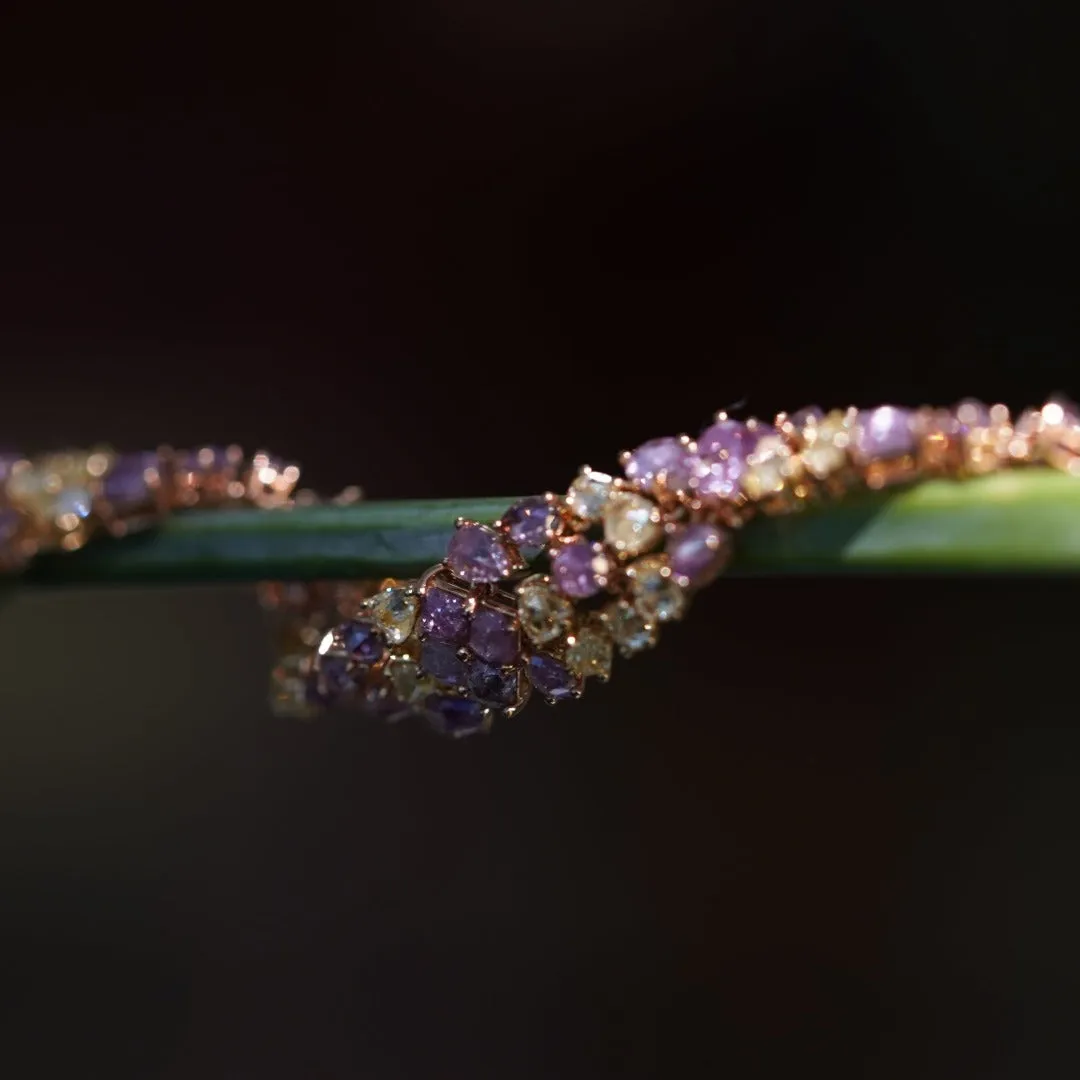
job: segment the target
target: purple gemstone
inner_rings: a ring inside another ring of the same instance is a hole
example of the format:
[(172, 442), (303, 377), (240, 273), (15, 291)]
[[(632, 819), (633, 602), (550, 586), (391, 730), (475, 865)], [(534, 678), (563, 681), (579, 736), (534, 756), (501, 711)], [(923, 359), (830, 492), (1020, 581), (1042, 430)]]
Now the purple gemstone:
[(420, 659), (420, 668), (441, 682), (457, 686), (463, 685), (466, 680), (466, 671), (464, 663), (453, 646), (439, 641), (428, 641), (423, 643)]
[(512, 571), (513, 559), (502, 538), (490, 528), (473, 523), (466, 523), (456, 530), (449, 545), (446, 562), (452, 572), (469, 583), (487, 583), (496, 582), (507, 576)]
[(859, 416), (855, 444), (860, 455), (865, 459), (887, 459), (900, 457), (914, 450), (914, 437), (911, 424), (912, 416), (910, 410), (889, 406), (883, 406), (872, 410), (863, 411)]
[(198, 450), (191, 450), (181, 453), (177, 459), (177, 468), (179, 472), (208, 473), (224, 470), (231, 465), (229, 449), (222, 447), (205, 447)]
[(697, 465), (696, 459), (679, 439), (672, 437), (649, 440), (632, 452), (625, 466), (626, 476), (647, 486), (662, 476), (666, 487), (677, 490), (686, 490)]
[(694, 524), (683, 528), (671, 536), (666, 547), (673, 573), (678, 576), (686, 578), (692, 586), (699, 587), (713, 580), (723, 567), (729, 554), (730, 540), (728, 534), (719, 527), (708, 524)]
[(425, 708), (433, 728), (440, 733), (452, 737), (463, 737), (479, 733), (485, 729), (484, 710), (480, 703), (472, 699), (437, 695), (432, 695), (426, 701)]
[(702, 432), (697, 442), (698, 451), (701, 456), (711, 459), (733, 457), (744, 459), (752, 450), (758, 439), (743, 422), (727, 419), (717, 422)]
[(577, 681), (568, 669), (552, 657), (544, 654), (534, 654), (529, 660), (527, 671), (530, 680), (536, 689), (546, 698), (557, 701), (569, 699), (576, 695)]
[(821, 421), (824, 417), (824, 412), (819, 406), (809, 406), (799, 410), (790, 416), (789, 419), (792, 424), (797, 430), (805, 427), (808, 423)]
[(315, 678), (309, 681), (309, 699), (312, 695), (325, 704), (355, 690), (355, 682), (352, 674), (349, 658), (344, 656), (319, 656), (318, 666)]
[(517, 658), (519, 643), (519, 634), (516, 621), (512, 616), (490, 609), (480, 609), (473, 619), (470, 630), (469, 643), (473, 651), (484, 660), (497, 664), (512, 664)]
[(337, 632), (341, 639), (345, 650), (354, 661), (365, 666), (369, 666), (381, 660), (387, 651), (385, 643), (372, 624), (360, 621), (353, 621), (338, 628)]
[(0, 507), (0, 545), (9, 541), (18, 533), (21, 522), (21, 517), (17, 511), (9, 507)]
[(468, 687), (472, 695), (485, 704), (504, 708), (508, 708), (516, 703), (520, 695), (520, 673), (515, 669), (505, 670), (496, 665), (477, 661), (470, 665), (468, 676)]
[(441, 589), (433, 588), (424, 596), (420, 617), (420, 631), (423, 636), (439, 641), (457, 645), (464, 644), (469, 634), (469, 620), (465, 599)]
[(151, 490), (147, 475), (148, 470), (158, 469), (159, 461), (157, 454), (150, 452), (121, 454), (116, 460), (111, 470), (104, 480), (103, 491), (105, 499), (118, 509), (143, 505), (151, 498)]
[(606, 558), (603, 554), (602, 545), (581, 538), (559, 548), (552, 561), (552, 571), (555, 586), (567, 596), (582, 598), (594, 595), (604, 587), (600, 579), (606, 571)]
[(540, 550), (547, 544), (549, 531), (554, 527), (556, 516), (553, 508), (542, 495), (520, 501), (513, 506), (502, 516), (501, 521), (507, 528), (510, 537), (522, 550)]

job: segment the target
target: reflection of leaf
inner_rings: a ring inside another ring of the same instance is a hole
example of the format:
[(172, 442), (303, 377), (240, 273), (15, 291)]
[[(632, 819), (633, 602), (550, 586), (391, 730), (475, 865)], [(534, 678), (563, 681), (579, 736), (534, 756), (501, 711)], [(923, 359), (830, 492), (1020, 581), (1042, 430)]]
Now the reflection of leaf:
[[(770, 574), (875, 570), (959, 571), (972, 570), (1071, 570), (1080, 568), (1080, 481), (1063, 474), (1031, 468), (963, 482), (929, 481), (904, 490), (858, 496), (786, 517), (762, 518), (750, 523), (740, 537), (734, 570)], [(76, 553), (42, 557), (26, 574), (28, 582), (44, 584), (83, 583), (245, 581), (285, 579), (411, 577), (441, 559), (456, 516), (492, 521), (514, 500), (509, 498), (367, 503), (340, 506), (297, 507), (287, 511), (198, 511), (172, 518), (157, 531), (118, 540), (101, 540)]]

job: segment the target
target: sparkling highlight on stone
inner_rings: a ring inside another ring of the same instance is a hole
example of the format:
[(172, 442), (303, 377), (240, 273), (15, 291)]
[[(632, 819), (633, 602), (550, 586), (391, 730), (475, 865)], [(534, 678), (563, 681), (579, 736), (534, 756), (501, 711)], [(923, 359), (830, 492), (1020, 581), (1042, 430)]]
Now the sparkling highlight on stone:
[(572, 623), (574, 613), (572, 605), (568, 599), (554, 590), (546, 578), (540, 575), (525, 579), (518, 588), (518, 612), (522, 628), (533, 643), (539, 645), (549, 644), (563, 636)]
[(697, 459), (689, 447), (679, 438), (667, 437), (650, 440), (631, 452), (624, 467), (626, 476), (648, 488), (660, 486), (673, 491), (688, 490), (690, 481), (696, 470)]
[(483, 608), (474, 615), (470, 629), (469, 644), (474, 653), (485, 661), (496, 664), (511, 664), (517, 659), (520, 645), (519, 629), (513, 616), (491, 609)]
[(671, 621), (680, 618), (686, 609), (687, 595), (674, 578), (666, 555), (651, 555), (639, 559), (628, 568), (627, 572), (636, 609), (648, 620), (659, 622)]
[(851, 438), (847, 414), (839, 410), (835, 410), (815, 423), (807, 425), (803, 431), (804, 446), (801, 455), (804, 464), (809, 472), (818, 479), (824, 479), (843, 468), (847, 462), (847, 453)]
[(729, 560), (731, 552), (730, 534), (718, 526), (706, 523), (682, 526), (669, 537), (666, 547), (670, 568), (681, 586), (699, 588), (715, 579)]
[(622, 656), (629, 657), (654, 646), (659, 638), (656, 626), (645, 618), (630, 604), (624, 601), (620, 601), (605, 609), (604, 615), (612, 636)]
[(515, 669), (505, 669), (500, 666), (479, 661), (475, 661), (468, 668), (468, 689), (476, 699), (488, 705), (506, 709), (515, 705), (520, 697), (520, 673)]
[(580, 693), (579, 679), (554, 657), (546, 654), (536, 654), (530, 657), (526, 671), (531, 682), (540, 695), (550, 702), (556, 702), (571, 699)]
[(606, 505), (603, 517), (605, 541), (618, 552), (632, 556), (644, 553), (656, 545), (663, 536), (663, 527), (659, 509), (651, 500), (642, 495), (630, 492), (615, 492)]
[(464, 644), (469, 634), (469, 619), (466, 599), (440, 588), (434, 587), (427, 591), (423, 599), (420, 617), (420, 631), (426, 637), (439, 641), (457, 645)]
[(552, 575), (557, 588), (566, 595), (576, 598), (583, 598), (594, 595), (604, 588), (610, 569), (610, 562), (601, 545), (581, 538), (559, 547), (552, 560)]
[(741, 478), (741, 488), (750, 499), (758, 500), (781, 493), (787, 484), (798, 479), (801, 472), (801, 462), (794, 456), (782, 436), (772, 435), (761, 439), (748, 459), (746, 470)]
[(368, 610), (373, 620), (391, 644), (401, 644), (407, 639), (414, 629), (419, 608), (419, 599), (404, 587), (394, 586), (383, 590), (370, 600)]
[(904, 456), (913, 452), (915, 442), (912, 427), (912, 414), (910, 410), (886, 406), (859, 413), (855, 434), (855, 446), (860, 457), (865, 461), (873, 459), (891, 459)]
[(610, 475), (584, 468), (571, 484), (565, 500), (566, 506), (579, 524), (591, 524), (599, 520), (608, 499), (613, 489), (613, 480)]
[(491, 528), (476, 523), (466, 522), (455, 531), (449, 546), (446, 562), (451, 571), (463, 580), (473, 584), (498, 582), (512, 572), (517, 561), (503, 537)]
[(558, 515), (556, 509), (542, 495), (520, 501), (506, 511), (500, 520), (510, 538), (522, 551), (537, 552), (545, 546), (558, 525)]
[(574, 633), (566, 653), (566, 663), (570, 670), (584, 678), (594, 676), (606, 680), (610, 675), (613, 660), (614, 644), (607, 627), (599, 616), (593, 615)]

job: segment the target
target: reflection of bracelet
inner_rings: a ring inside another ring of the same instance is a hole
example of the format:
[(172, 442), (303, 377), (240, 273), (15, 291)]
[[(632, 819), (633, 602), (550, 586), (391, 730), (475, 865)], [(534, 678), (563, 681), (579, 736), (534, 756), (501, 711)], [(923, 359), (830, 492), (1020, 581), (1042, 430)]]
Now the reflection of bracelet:
[(953, 409), (806, 410), (768, 422), (734, 420), (723, 414), (695, 440), (685, 436), (653, 440), (621, 457), (622, 479), (583, 468), (564, 495), (543, 495), (514, 505), (494, 524), (460, 521), (443, 561), (415, 581), (383, 583), (337, 594), (309, 630), (308, 653), (292, 655), (275, 673), (276, 696), (281, 709), (307, 715), (330, 703), (354, 702), (392, 719), (411, 714), (424, 715), (438, 729), (455, 737), (489, 729), (493, 721), (519, 711), (533, 692), (551, 703), (579, 696), (588, 677), (607, 681), (615, 652), (631, 657), (655, 644), (661, 624), (682, 618), (692, 593), (718, 576), (730, 556), (733, 534), (753, 514), (788, 514), (816, 501), (933, 476), (959, 479), (1014, 466), (1044, 465), (1080, 474), (1080, 417), (1072, 407), (1053, 402), (1012, 419), (1007, 408), (968, 401)]
[(268, 509), (287, 505), (300, 475), (298, 468), (263, 452), (246, 459), (238, 446), (177, 451), (166, 447), (152, 452), (118, 454), (106, 448), (45, 454), (31, 457), (8, 453), (0, 456), (0, 569), (19, 569), (32, 555), (49, 550), (74, 551), (98, 533), (118, 536), (152, 525), (173, 510), (247, 504)]

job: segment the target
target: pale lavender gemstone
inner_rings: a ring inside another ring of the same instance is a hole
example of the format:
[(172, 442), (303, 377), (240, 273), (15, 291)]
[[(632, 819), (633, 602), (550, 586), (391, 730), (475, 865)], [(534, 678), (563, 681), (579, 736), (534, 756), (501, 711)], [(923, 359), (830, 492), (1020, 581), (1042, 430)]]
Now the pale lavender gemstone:
[(426, 672), (441, 682), (457, 686), (463, 685), (467, 679), (465, 665), (454, 646), (438, 641), (427, 641), (422, 644), (419, 666)]
[(118, 457), (103, 483), (104, 497), (114, 506), (121, 509), (146, 503), (150, 499), (151, 489), (147, 477), (147, 470), (158, 468), (159, 460), (157, 454), (150, 452), (125, 453)]
[(889, 406), (883, 406), (860, 413), (856, 433), (856, 448), (864, 459), (887, 459), (900, 457), (914, 450), (914, 437), (911, 424), (912, 414), (910, 410)]
[(678, 438), (666, 437), (648, 441), (632, 452), (625, 466), (625, 473), (628, 478), (647, 485), (653, 483), (662, 475), (665, 486), (671, 489), (684, 490), (688, 488), (690, 480), (697, 467), (697, 459)]
[(478, 524), (466, 523), (456, 530), (449, 545), (446, 562), (452, 572), (464, 580), (474, 584), (498, 582), (511, 572), (513, 560), (508, 549), (499, 535)]
[(456, 645), (464, 644), (469, 634), (469, 620), (465, 599), (441, 589), (433, 588), (424, 595), (420, 616), (420, 631), (423, 636)]
[(567, 596), (582, 598), (594, 595), (602, 589), (603, 585), (599, 579), (596, 570), (596, 559), (602, 555), (602, 546), (583, 539), (580, 539), (560, 547), (552, 560), (552, 570), (554, 582), (557, 588)]
[(529, 660), (527, 671), (529, 679), (539, 692), (550, 700), (558, 701), (573, 698), (577, 683), (575, 678), (568, 669), (552, 657), (544, 654), (534, 654)]
[(681, 529), (669, 538), (666, 548), (673, 573), (688, 580), (691, 586), (699, 587), (713, 580), (723, 567), (728, 557), (730, 542), (728, 534), (721, 528), (708, 524), (692, 524)]
[(473, 651), (484, 660), (497, 664), (511, 664), (517, 659), (519, 645), (519, 631), (515, 620), (512, 616), (489, 609), (482, 609), (474, 616), (470, 630), (469, 643)]
[(516, 669), (504, 670), (497, 665), (479, 661), (469, 665), (468, 678), (468, 689), (473, 696), (484, 704), (506, 708), (515, 704), (520, 696), (520, 674)]
[(990, 423), (990, 411), (987, 405), (976, 399), (965, 399), (958, 404), (954, 410), (960, 434), (967, 435), (972, 429), (988, 427)]
[(758, 437), (742, 422), (726, 418), (717, 422), (703, 431), (697, 441), (698, 453), (705, 458), (739, 457), (744, 459), (752, 451)]
[(511, 540), (523, 550), (535, 551), (543, 548), (547, 542), (549, 532), (554, 526), (556, 517), (554, 509), (543, 496), (537, 496), (517, 502), (502, 516), (501, 521), (506, 527)]

